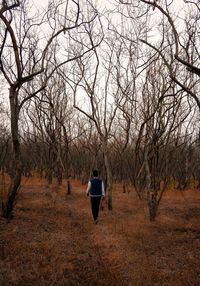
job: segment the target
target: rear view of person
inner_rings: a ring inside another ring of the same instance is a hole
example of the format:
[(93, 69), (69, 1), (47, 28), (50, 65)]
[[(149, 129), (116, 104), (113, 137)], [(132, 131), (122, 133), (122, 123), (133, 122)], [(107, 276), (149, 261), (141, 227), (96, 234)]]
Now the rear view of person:
[(91, 202), (92, 216), (93, 214), (94, 223), (96, 224), (98, 223), (99, 209), (101, 198), (105, 196), (104, 186), (103, 182), (98, 176), (98, 172), (99, 171), (95, 170), (93, 172), (93, 178), (88, 182), (88, 186), (86, 192), (86, 194), (90, 196)]

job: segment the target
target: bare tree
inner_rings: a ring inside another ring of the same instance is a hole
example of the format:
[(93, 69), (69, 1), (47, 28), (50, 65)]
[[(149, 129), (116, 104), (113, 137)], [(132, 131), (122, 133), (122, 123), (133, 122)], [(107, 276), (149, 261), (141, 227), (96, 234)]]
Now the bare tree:
[[(30, 100), (45, 88), (52, 74), (63, 65), (83, 56), (89, 51), (93, 50), (99, 43), (100, 36), (95, 39), (91, 47), (91, 41), (87, 42), (87, 32), (83, 43), (80, 37), (85, 34), (85, 24), (95, 22), (98, 17), (97, 11), (90, 6), (90, 16), (83, 15), (79, 1), (67, 1), (66, 9), (64, 9), (62, 2), (50, 2), (46, 12), (42, 16), (34, 17), (28, 16), (28, 2), (19, 1), (17, 0), (12, 2), (2, 1), (0, 12), (0, 19), (2, 28), (0, 35), (1, 39), (0, 50), (0, 68), (9, 86), (9, 92), (11, 123), (11, 130), (14, 156), (13, 173), (9, 189), (7, 202), (4, 211), (4, 217), (8, 219), (11, 215), (17, 191), (20, 185), (22, 169), (18, 122), (19, 122), (20, 111), (26, 101)], [(42, 75), (43, 77), (42, 85), (37, 78)], [(45, 36), (41, 35), (42, 28), (45, 30)], [(58, 59), (59, 51), (62, 53), (62, 57)], [(84, 4), (90, 5), (88, 1)], [(61, 13), (65, 10), (65, 14)]]
[[(141, 0), (141, 2), (153, 7), (153, 10), (160, 12), (163, 17), (162, 29), (160, 32), (160, 40), (157, 44), (156, 42), (148, 39), (141, 39), (141, 41), (156, 51), (162, 59), (168, 68), (169, 75), (172, 80), (194, 100), (200, 110), (200, 99), (198, 93), (199, 79), (200, 75), (199, 46), (199, 39), (198, 35), (200, 27), (200, 18), (199, 14), (200, 8), (200, 4), (195, 1), (180, 1), (178, 4), (176, 0), (168, 2), (166, 1), (157, 1)], [(178, 15), (174, 16), (174, 11), (177, 7), (183, 6), (181, 11), (179, 7), (179, 11), (183, 16), (183, 20)], [(186, 69), (188, 71), (190, 82), (186, 81), (184, 76), (186, 72), (182, 72)], [(173, 36), (169, 40), (169, 32)], [(192, 78), (192, 84), (190, 83)]]
[[(116, 40), (109, 37), (110, 42), (105, 40), (102, 44), (102, 49), (98, 51), (94, 49), (94, 57), (88, 54), (88, 58), (84, 60), (77, 60), (76, 73), (73, 78), (65, 77), (67, 82), (71, 87), (74, 94), (74, 107), (83, 114), (91, 121), (94, 123), (94, 133), (97, 132), (99, 137), (101, 147), (103, 154), (106, 173), (106, 178), (108, 190), (108, 208), (112, 210), (112, 167), (110, 163), (109, 141), (112, 138), (114, 123), (118, 109), (121, 103), (123, 96), (119, 86), (114, 78), (114, 73), (116, 73), (115, 66), (117, 59), (115, 41)], [(90, 27), (88, 27), (88, 31), (90, 34)], [(88, 103), (84, 105), (81, 103)]]
[[(194, 1), (179, 1), (179, 7), (177, 8), (177, 1), (152, 1), (148, 0), (136, 1), (129, 0), (125, 1), (121, 0), (119, 3), (119, 12), (123, 19), (124, 26), (123, 30), (119, 32), (124, 40), (131, 42), (136, 42), (128, 31), (127, 27), (135, 22), (134, 31), (136, 26), (141, 31), (137, 38), (141, 41), (140, 50), (141, 76), (146, 78), (145, 82), (141, 86), (143, 99), (142, 114), (143, 121), (139, 128), (139, 132), (135, 150), (135, 170), (136, 170), (134, 179), (136, 188), (138, 184), (139, 189), (146, 189), (150, 214), (150, 218), (155, 217), (157, 207), (162, 197), (163, 192), (162, 190), (158, 199), (158, 191), (161, 178), (166, 184), (169, 179), (169, 152), (175, 152), (176, 148), (171, 145), (176, 139), (175, 138), (187, 137), (185, 130), (191, 128), (196, 112), (195, 104), (199, 107), (199, 55), (198, 51), (199, 39), (198, 35), (199, 25), (199, 5)], [(181, 7), (189, 9), (179, 10), (179, 15), (175, 12)], [(164, 156), (163, 165), (160, 161), (161, 156)], [(176, 137), (177, 129), (182, 131)], [(138, 100), (138, 108), (141, 104), (141, 100)], [(186, 178), (186, 172), (180, 176)], [(188, 171), (188, 160), (187, 158), (186, 168)], [(158, 12), (162, 17), (157, 18)]]

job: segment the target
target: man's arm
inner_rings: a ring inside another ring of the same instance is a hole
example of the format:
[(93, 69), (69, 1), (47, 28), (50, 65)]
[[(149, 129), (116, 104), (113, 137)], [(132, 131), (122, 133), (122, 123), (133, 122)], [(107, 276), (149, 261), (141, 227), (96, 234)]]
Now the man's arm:
[(105, 197), (105, 192), (103, 180), (102, 182), (102, 196)]
[(86, 192), (86, 193), (88, 196), (91, 188), (91, 182), (89, 180)]

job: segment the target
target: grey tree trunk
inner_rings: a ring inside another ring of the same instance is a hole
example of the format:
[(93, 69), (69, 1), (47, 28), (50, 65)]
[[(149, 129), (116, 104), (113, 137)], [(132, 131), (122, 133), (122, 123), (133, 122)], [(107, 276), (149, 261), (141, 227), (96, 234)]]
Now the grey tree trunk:
[(149, 167), (148, 158), (148, 148), (149, 147), (145, 146), (144, 157), (144, 162), (145, 180), (145, 187), (147, 194), (147, 204), (149, 212), (149, 217), (150, 221), (154, 221), (157, 213), (157, 191), (151, 189), (151, 175)]
[(107, 181), (108, 197), (108, 209), (111, 210), (112, 210), (113, 207), (112, 202), (112, 174), (110, 165), (108, 155), (107, 144), (105, 143), (104, 142), (103, 146), (104, 162), (106, 170), (107, 177)]
[(3, 210), (3, 216), (8, 219), (12, 217), (12, 213), (15, 200), (17, 193), (19, 187), (21, 182), (22, 168), (21, 155), (19, 138), (18, 125), (18, 114), (19, 116), (18, 107), (18, 97), (17, 88), (12, 87), (11, 85), (9, 92), (10, 105), (11, 117), (11, 132), (12, 136), (13, 154), (13, 168), (11, 177), (11, 181), (8, 192), (7, 200)]

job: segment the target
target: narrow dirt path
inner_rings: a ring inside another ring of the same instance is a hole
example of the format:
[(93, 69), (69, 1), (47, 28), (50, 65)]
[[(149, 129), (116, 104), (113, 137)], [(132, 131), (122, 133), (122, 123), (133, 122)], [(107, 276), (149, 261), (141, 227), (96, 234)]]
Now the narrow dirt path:
[(115, 273), (112, 273), (105, 263), (102, 257), (101, 248), (98, 242), (104, 238), (99, 237), (97, 241), (96, 237), (100, 233), (98, 228), (102, 228), (101, 224), (97, 225), (93, 223), (90, 211), (90, 203), (88, 198), (86, 198), (84, 191), (80, 194), (80, 188), (73, 188), (73, 194), (64, 201), (63, 202), (63, 208), (66, 208), (66, 219), (70, 221), (70, 260), (65, 264), (71, 266), (66, 268), (66, 272), (68, 279), (68, 285), (97, 285), (101, 286), (112, 285), (121, 285)]

